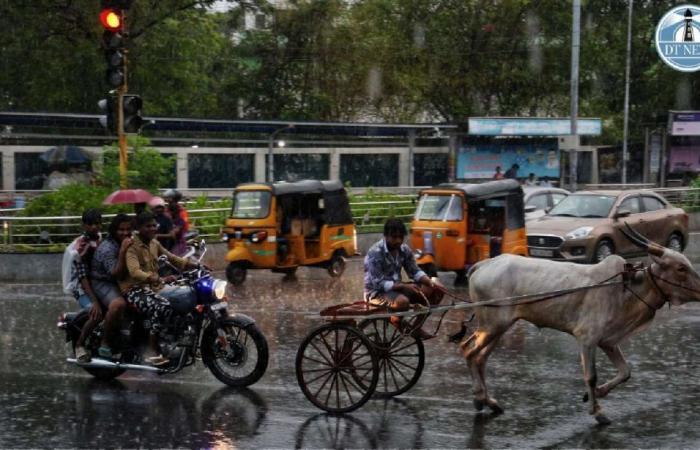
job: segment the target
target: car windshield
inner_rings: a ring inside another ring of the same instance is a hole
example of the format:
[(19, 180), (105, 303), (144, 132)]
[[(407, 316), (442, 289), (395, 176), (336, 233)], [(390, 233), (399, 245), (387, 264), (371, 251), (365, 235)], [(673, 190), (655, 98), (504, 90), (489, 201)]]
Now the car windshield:
[(233, 205), (231, 217), (236, 218), (266, 218), (269, 213), (271, 193), (268, 191), (239, 191), (234, 193)]
[(424, 194), (421, 198), (415, 216), (415, 220), (447, 220), (449, 221), (462, 220), (463, 205), (461, 196), (455, 195), (436, 195)]
[(607, 217), (616, 197), (600, 195), (570, 195), (565, 198), (550, 210), (549, 215), (554, 216), (578, 217), (585, 218), (598, 218)]

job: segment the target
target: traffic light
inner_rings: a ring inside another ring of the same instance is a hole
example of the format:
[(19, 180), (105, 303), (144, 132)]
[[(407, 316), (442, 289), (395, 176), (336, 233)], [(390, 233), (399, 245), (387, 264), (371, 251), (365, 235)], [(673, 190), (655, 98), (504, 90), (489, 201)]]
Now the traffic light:
[(103, 33), (103, 46), (107, 63), (106, 80), (109, 85), (114, 88), (118, 88), (124, 86), (126, 82), (125, 71), (126, 58), (123, 16), (123, 11), (121, 8), (121, 2), (104, 0), (102, 3), (103, 8), (100, 13), (100, 21), (105, 31)]
[(143, 103), (141, 97), (137, 95), (127, 94), (123, 96), (123, 105), (122, 109), (123, 113), (123, 127), (124, 133), (139, 133), (143, 125), (144, 121), (142, 115), (142, 109)]
[(116, 112), (117, 98), (111, 94), (109, 97), (102, 99), (98, 101), (98, 106), (100, 110), (103, 114), (99, 119), (100, 124), (108, 130), (111, 134), (116, 135), (118, 132), (117, 127)]

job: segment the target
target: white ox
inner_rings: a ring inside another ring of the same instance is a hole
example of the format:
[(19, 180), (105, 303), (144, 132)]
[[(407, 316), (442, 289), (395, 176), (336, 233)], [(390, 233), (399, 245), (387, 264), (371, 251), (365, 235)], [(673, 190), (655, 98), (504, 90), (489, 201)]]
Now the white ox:
[[(637, 234), (628, 238), (648, 250), (652, 264), (643, 272), (638, 272), (626, 289), (620, 284), (580, 291), (541, 301), (509, 306), (480, 307), (475, 309), (477, 329), (460, 344), (469, 367), (474, 385), (474, 405), (479, 410), (488, 405), (495, 413), (503, 411), (496, 400), (488, 395), (485, 380), (485, 368), (488, 357), (503, 334), (518, 320), (525, 320), (539, 327), (553, 328), (573, 335), (579, 343), (584, 379), (587, 391), (583, 400), (591, 399), (590, 412), (600, 424), (609, 423), (597, 400), (606, 396), (613, 388), (629, 379), (630, 369), (619, 346), (621, 341), (650, 324), (657, 310), (667, 302), (677, 305), (690, 301), (700, 301), (700, 277), (693, 269), (688, 259), (680, 253), (656, 245)], [(470, 270), (469, 287), (470, 297), (474, 302), (540, 293), (597, 284), (623, 271), (625, 260), (617, 255), (610, 256), (598, 264), (590, 266), (536, 259), (506, 254), (479, 263)], [(616, 377), (598, 387), (595, 363), (596, 347), (600, 347), (617, 369)]]

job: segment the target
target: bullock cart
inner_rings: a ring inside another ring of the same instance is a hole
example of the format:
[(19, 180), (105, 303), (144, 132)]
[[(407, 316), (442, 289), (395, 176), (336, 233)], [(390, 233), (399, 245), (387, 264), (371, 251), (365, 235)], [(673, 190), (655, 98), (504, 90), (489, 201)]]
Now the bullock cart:
[[(446, 313), (452, 310), (466, 310), (478, 307), (502, 307), (537, 302), (562, 296), (583, 290), (600, 288), (627, 283), (639, 268), (628, 265), (624, 271), (609, 279), (596, 284), (548, 292), (472, 302), (467, 298), (459, 297), (445, 290), (445, 294), (453, 298), (452, 303), (440, 306), (412, 305), (411, 309), (399, 312), (364, 302), (333, 305), (308, 318), (325, 320), (323, 324), (315, 328), (303, 339), (297, 352), (295, 369), (299, 386), (309, 401), (322, 410), (333, 413), (350, 412), (362, 406), (373, 396), (387, 398), (402, 394), (415, 385), (422, 373), (425, 361), (424, 343), (417, 332), (431, 314), (442, 314), (432, 334), (436, 335)], [(402, 325), (399, 330), (388, 321), (393, 316), (402, 317)], [(612, 280), (621, 274), (622, 279)]]

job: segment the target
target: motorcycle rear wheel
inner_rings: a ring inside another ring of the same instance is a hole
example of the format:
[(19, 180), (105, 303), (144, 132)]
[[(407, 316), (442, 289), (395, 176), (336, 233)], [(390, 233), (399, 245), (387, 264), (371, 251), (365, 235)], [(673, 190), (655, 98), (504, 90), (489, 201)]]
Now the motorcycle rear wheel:
[[(250, 386), (259, 380), (265, 372), (268, 364), (268, 346), (265, 337), (255, 324), (244, 325), (233, 318), (228, 318), (210, 326), (205, 330), (201, 343), (201, 350), (202, 360), (216, 378), (229, 386), (236, 387)], [(227, 352), (219, 341), (217, 331), (220, 327), (224, 332), (231, 351)]]

